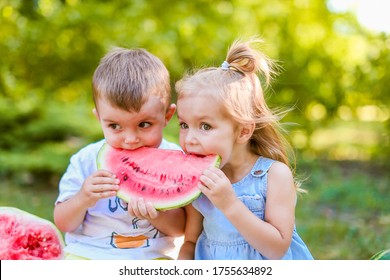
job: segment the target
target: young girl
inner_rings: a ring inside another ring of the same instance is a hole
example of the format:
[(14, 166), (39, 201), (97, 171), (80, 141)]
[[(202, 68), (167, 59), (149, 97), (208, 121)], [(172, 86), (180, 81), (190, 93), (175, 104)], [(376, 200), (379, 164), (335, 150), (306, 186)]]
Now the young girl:
[(295, 183), (289, 163), (286, 143), (278, 129), (278, 118), (268, 108), (264, 98), (262, 86), (257, 74), (261, 73), (267, 86), (273, 73), (272, 64), (266, 56), (251, 47), (252, 43), (259, 43), (259, 39), (254, 38), (247, 42), (235, 41), (229, 50), (226, 59), (220, 68), (207, 68), (185, 77), (176, 84), (178, 95), (178, 116), (180, 124), (180, 144), (185, 152), (199, 155), (218, 154), (222, 159), (220, 169), (210, 168), (203, 173), (199, 187), (203, 195), (186, 208), (187, 216), (184, 242), (179, 254), (179, 259), (310, 259), (313, 257), (295, 229), (295, 207), (298, 187)]

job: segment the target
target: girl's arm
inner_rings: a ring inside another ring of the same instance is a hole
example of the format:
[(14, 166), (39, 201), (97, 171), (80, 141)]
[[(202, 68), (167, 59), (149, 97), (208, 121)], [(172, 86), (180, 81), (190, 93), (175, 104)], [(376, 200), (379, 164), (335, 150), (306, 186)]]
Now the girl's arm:
[(196, 242), (203, 228), (202, 224), (203, 220), (203, 216), (191, 205), (187, 205), (185, 208), (186, 214), (186, 223), (184, 241), (179, 252), (178, 260), (194, 260), (194, 255)]
[(169, 236), (176, 237), (182, 236), (184, 234), (185, 222), (185, 212), (183, 208), (178, 208), (180, 209), (176, 209), (164, 211), (159, 211), (157, 217), (153, 219), (149, 219), (152, 225), (160, 231)]
[(222, 211), (229, 220), (237, 229), (248, 243), (266, 257), (270, 259), (279, 259), (284, 256), (290, 245), (295, 221), (295, 209), (296, 193), (292, 175), (290, 169), (284, 164), (276, 161), (269, 170), (268, 177), (268, 182), (267, 199), (265, 209), (265, 222), (255, 215), (236, 197), (229, 181), (223, 172), (219, 172), (217, 168), (205, 173), (207, 179), (201, 181), (207, 186), (202, 189), (203, 193), (212, 201), (214, 205)]

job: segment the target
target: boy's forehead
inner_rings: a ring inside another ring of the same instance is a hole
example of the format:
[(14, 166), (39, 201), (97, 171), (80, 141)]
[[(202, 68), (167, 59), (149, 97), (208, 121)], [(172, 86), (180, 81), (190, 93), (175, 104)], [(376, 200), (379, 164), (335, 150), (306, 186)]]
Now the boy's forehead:
[[(168, 105), (164, 99), (165, 98), (163, 98), (159, 96), (152, 96), (154, 95), (147, 97), (141, 106), (140, 110), (137, 112), (165, 112), (166, 109)], [(100, 107), (111, 107), (117, 109), (126, 110), (125, 109), (121, 107), (117, 105), (113, 102), (111, 102), (106, 98), (102, 96), (100, 96), (97, 101), (96, 104), (98, 111)], [(127, 110), (125, 111), (130, 111), (131, 112), (136, 110)]]
[(165, 101), (162, 97), (156, 96), (148, 96), (145, 101), (141, 107), (141, 110), (139, 111), (147, 111), (151, 110), (160, 111), (165, 111), (167, 105)]

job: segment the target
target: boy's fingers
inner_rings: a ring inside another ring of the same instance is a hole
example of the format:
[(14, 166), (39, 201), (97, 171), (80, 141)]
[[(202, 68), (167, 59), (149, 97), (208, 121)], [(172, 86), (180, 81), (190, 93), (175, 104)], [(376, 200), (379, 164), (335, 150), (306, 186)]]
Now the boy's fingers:
[(107, 177), (116, 178), (116, 175), (113, 173), (107, 170), (102, 169), (98, 170), (95, 174), (97, 178), (99, 176), (103, 177)]
[(146, 205), (147, 211), (150, 218), (153, 219), (157, 218), (158, 214), (158, 212), (155, 208), (153, 204), (151, 202), (147, 202)]
[(140, 216), (146, 217), (148, 216), (148, 212), (146, 207), (144, 199), (140, 198), (139, 200), (138, 198), (137, 204), (139, 212), (142, 215)]

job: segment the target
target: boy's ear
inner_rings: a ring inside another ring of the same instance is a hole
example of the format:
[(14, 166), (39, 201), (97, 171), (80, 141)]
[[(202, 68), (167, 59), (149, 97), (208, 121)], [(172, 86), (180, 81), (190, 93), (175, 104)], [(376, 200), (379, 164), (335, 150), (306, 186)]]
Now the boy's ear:
[(176, 111), (176, 105), (174, 104), (170, 104), (165, 114), (165, 125), (169, 124), (168, 123), (171, 119)]
[(240, 143), (245, 143), (249, 141), (253, 134), (255, 128), (255, 124), (253, 123), (249, 124), (241, 125), (240, 124), (237, 138), (237, 142)]
[(92, 111), (95, 116), (96, 117), (99, 122), (100, 120), (99, 115), (97, 110), (95, 107)]

